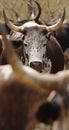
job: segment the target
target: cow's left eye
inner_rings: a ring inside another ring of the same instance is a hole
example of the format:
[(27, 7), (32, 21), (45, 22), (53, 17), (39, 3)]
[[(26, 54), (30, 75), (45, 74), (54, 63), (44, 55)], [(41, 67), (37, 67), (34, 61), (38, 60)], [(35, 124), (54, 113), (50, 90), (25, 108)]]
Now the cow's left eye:
[(27, 47), (28, 46), (27, 43), (24, 43), (24, 46)]
[(42, 30), (43, 35), (46, 35), (47, 34), (47, 30), (45, 29)]
[(47, 46), (46, 45), (46, 44), (47, 43), (43, 44), (43, 47)]

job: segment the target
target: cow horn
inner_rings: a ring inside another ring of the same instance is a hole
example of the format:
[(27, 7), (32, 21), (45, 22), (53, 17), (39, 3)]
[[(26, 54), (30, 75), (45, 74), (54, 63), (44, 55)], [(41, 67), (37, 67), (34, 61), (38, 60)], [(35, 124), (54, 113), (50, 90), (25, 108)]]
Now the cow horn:
[(38, 20), (41, 14), (41, 8), (38, 2), (34, 0), (34, 1), (36, 4), (38, 8), (38, 12), (36, 16), (35, 13), (35, 11), (32, 4), (28, 2), (27, 3), (31, 9), (32, 11), (31, 17), (30, 20), (35, 20), (36, 22), (37, 18)]
[(39, 19), (41, 14), (41, 8), (38, 2), (36, 1), (34, 1), (36, 4), (38, 8), (38, 12), (37, 15), (33, 18), (32, 19), (32, 20), (36, 20), (35, 21)]
[[(15, 25), (10, 21), (9, 20), (6, 15), (4, 8), (3, 10), (3, 14), (6, 25), (12, 30), (13, 30), (17, 32), (21, 32), (21, 26), (17, 26)], [(23, 25), (22, 28), (23, 30)]]
[(26, 1), (30, 9), (31, 13), (31, 15), (30, 20), (34, 19), (35, 15), (35, 11), (32, 4), (30, 2)]
[(55, 24), (50, 26), (46, 26), (46, 29), (51, 32), (56, 30), (60, 28), (64, 21), (65, 17), (65, 7), (64, 9), (63, 14), (61, 18), (62, 19), (58, 19), (60, 20)]
[[(12, 30), (18, 32), (22, 33), (24, 29), (26, 26), (22, 25), (23, 26), (17, 26), (15, 25), (10, 21), (9, 20), (7, 17), (5, 12), (3, 8), (3, 14), (6, 25)], [(41, 28), (41, 25), (40, 25), (36, 23), (36, 26), (40, 26)], [(45, 25), (42, 25), (43, 28), (44, 26)], [(35, 17), (36, 17), (36, 16), (35, 15)], [(34, 22), (35, 22), (35, 21), (34, 20)], [(45, 27), (46, 27), (47, 26), (45, 26)]]

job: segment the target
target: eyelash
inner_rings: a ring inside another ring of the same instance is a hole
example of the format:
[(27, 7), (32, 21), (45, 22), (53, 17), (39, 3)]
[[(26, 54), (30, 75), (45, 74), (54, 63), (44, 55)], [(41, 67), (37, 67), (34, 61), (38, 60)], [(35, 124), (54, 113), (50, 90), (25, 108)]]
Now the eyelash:
[(25, 42), (24, 45), (26, 48), (28, 46)]

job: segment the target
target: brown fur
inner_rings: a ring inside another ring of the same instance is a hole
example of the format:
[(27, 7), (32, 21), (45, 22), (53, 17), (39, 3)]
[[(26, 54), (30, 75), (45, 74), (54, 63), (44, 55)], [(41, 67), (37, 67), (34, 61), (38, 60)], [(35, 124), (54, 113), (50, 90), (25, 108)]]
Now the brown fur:
[(8, 81), (1, 84), (1, 81), (0, 84), (0, 130), (25, 130), (27, 126), (28, 129), (28, 124), (30, 128), (31, 126), (30, 130), (34, 127), (36, 126), (34, 125), (38, 122), (36, 117), (36, 113), (41, 105), (46, 102), (46, 99), (50, 92), (46, 92), (43, 90), (38, 90), (38, 92), (35, 88), (35, 90), (32, 88), (25, 86), (22, 85), (24, 84), (19, 83), (16, 79), (12, 80), (9, 79)]

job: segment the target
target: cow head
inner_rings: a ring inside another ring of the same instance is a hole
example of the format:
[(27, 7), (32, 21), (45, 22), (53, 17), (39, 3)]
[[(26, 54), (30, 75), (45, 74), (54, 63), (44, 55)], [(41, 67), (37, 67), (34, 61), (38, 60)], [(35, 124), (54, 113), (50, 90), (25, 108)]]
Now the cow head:
[[(62, 59), (61, 63), (62, 61), (63, 63), (63, 56), (62, 51), (59, 45), (57, 44), (55, 39), (54, 38), (55, 43), (54, 41), (55, 45), (55, 48), (53, 48), (53, 46), (51, 38), (51, 32), (52, 32), (57, 29), (61, 26), (64, 20), (65, 16), (65, 9), (62, 17), (57, 23), (57, 24), (50, 26), (42, 25), (41, 23), (41, 25), (35, 22), (35, 18), (31, 21), (29, 21), (20, 26), (15, 26), (17, 25), (11, 24), (13, 23), (9, 21), (5, 13), (5, 11), (3, 11), (5, 22), (8, 27), (12, 30), (15, 31), (12, 36), (10, 36), (12, 40), (18, 39), (22, 41), (23, 47), (23, 53), (25, 54), (23, 54), (25, 61), (24, 59), (25, 65), (27, 65), (35, 69), (40, 72), (46, 68), (44, 67), (50, 66), (50, 70), (53, 66), (52, 65), (51, 55), (50, 58), (51, 59), (48, 59), (46, 54), (46, 52), (47, 54), (46, 49), (48, 42), (50, 42), (50, 46), (48, 50), (47, 48), (48, 51), (52, 46), (53, 50), (53, 53), (56, 48), (56, 43), (57, 45), (57, 49), (58, 47), (61, 53), (61, 54), (60, 56), (58, 52), (59, 57), (62, 57), (61, 59)], [(62, 67), (60, 68), (63, 68), (63, 64)]]

